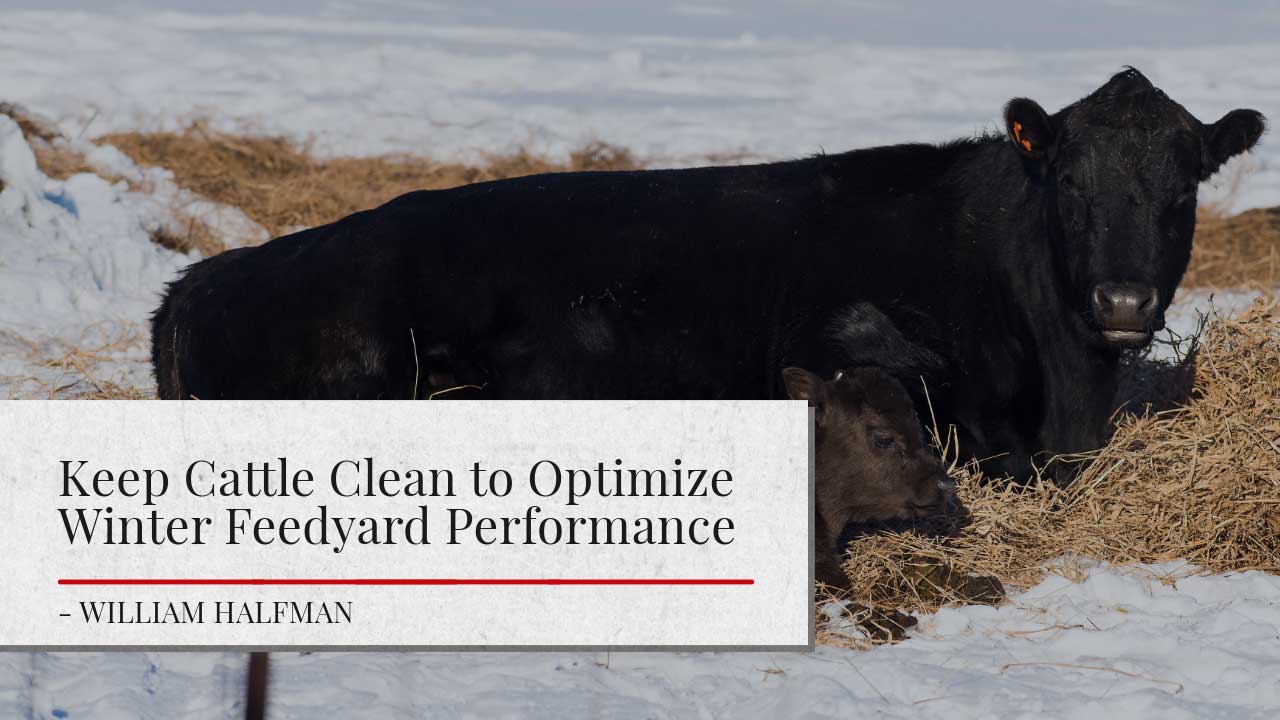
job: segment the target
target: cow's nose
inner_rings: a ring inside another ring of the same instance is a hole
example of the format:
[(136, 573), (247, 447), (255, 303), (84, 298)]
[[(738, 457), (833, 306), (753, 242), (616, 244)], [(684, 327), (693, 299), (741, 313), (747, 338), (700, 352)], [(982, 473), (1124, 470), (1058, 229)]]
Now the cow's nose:
[(1152, 329), (1153, 321), (1159, 305), (1159, 294), (1156, 288), (1130, 284), (1114, 283), (1102, 283), (1095, 287), (1092, 294), (1093, 310), (1098, 321), (1105, 330), (1132, 333), (1147, 333)]

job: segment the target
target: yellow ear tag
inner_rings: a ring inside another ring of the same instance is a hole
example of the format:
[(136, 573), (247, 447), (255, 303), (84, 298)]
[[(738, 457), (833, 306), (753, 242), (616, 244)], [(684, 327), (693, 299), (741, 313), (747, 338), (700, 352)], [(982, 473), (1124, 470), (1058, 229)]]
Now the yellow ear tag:
[(1022, 124), (1016, 121), (1013, 125), (1013, 129), (1015, 141), (1022, 145), (1029, 153), (1032, 149), (1032, 144), (1029, 140), (1022, 138), (1021, 134)]

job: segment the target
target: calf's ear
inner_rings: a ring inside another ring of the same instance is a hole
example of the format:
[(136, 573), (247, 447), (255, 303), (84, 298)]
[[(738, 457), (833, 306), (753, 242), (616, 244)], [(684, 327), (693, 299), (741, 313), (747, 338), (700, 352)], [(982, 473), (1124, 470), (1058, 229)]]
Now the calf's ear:
[(825, 399), (825, 385), (820, 377), (805, 369), (794, 367), (788, 367), (782, 371), (783, 379), (788, 395), (791, 399), (808, 401), (811, 406), (820, 407)]
[(1045, 157), (1055, 140), (1056, 133), (1051, 118), (1037, 102), (1026, 98), (1015, 98), (1005, 106), (1004, 117), (1008, 136), (1018, 150), (1023, 156), (1037, 160)]
[(1229, 159), (1252, 148), (1265, 132), (1266, 124), (1264, 116), (1256, 110), (1246, 109), (1237, 109), (1229, 112), (1216, 122), (1204, 129), (1204, 154), (1202, 180), (1211, 176)]

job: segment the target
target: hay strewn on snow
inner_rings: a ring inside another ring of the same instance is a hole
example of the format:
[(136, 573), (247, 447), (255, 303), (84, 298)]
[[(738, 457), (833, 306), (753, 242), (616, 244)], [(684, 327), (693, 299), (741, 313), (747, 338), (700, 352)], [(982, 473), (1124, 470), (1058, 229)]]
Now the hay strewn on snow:
[[(969, 523), (940, 537), (909, 531), (869, 535), (852, 543), (846, 569), (857, 589), (852, 599), (881, 607), (930, 610), (958, 599), (931, 580), (939, 571), (992, 576), (1009, 586), (1026, 588), (1041, 580), (1053, 560), (1076, 555), (1119, 564), (1185, 559), (1209, 572), (1259, 570), (1280, 574), (1280, 327), (1275, 304), (1260, 304), (1236, 320), (1217, 320), (1208, 326), (1197, 355), (1194, 391), (1186, 406), (1145, 416), (1123, 415), (1111, 443), (1093, 455), (1093, 462), (1073, 485), (1063, 489), (1047, 481), (1024, 487), (988, 482), (967, 468), (954, 468), (960, 496), (971, 515)], [(1070, 562), (1059, 564), (1058, 571), (1071, 574)]]
[(29, 367), (38, 368), (39, 375), (0, 376), (0, 386), (7, 386), (7, 395), (0, 395), (0, 399), (58, 399), (119, 400), (156, 399), (154, 388), (122, 384), (118, 364), (133, 350), (144, 347), (148, 336), (146, 329), (128, 322), (110, 323), (105, 322), (85, 328), (79, 341), (68, 342), (58, 341), (36, 343), (10, 331), (0, 329), (0, 346), (6, 351), (24, 355)]
[(1260, 286), (1265, 289), (1280, 287), (1280, 207), (1244, 211), (1234, 216), (1210, 211), (1200, 214), (1191, 262), (1182, 285), (1189, 287), (1211, 287)]
[[(590, 142), (572, 153), (567, 162), (557, 162), (524, 150), (487, 156), (483, 163), (467, 164), (440, 161), (415, 155), (321, 158), (312, 153), (308, 146), (284, 137), (220, 132), (197, 120), (179, 132), (131, 132), (108, 135), (99, 139), (101, 143), (113, 145), (140, 165), (162, 167), (172, 171), (178, 185), (208, 199), (238, 208), (275, 237), (302, 228), (331, 222), (355, 212), (376, 207), (400, 195), (415, 190), (448, 188), (472, 183), (547, 172), (634, 169), (640, 165), (628, 150), (601, 142)], [(240, 244), (240, 239), (230, 239), (228, 247)]]
[[(580, 170), (622, 170), (653, 166), (652, 159), (640, 159), (624, 147), (598, 141), (586, 144), (561, 162), (525, 150), (488, 156), (478, 163), (441, 162), (424, 155), (320, 158), (307, 145), (288, 138), (249, 132), (231, 133), (214, 130), (207, 121), (196, 119), (179, 132), (123, 132), (100, 137), (95, 142), (115, 146), (140, 165), (171, 169), (179, 186), (209, 200), (239, 208), (274, 237), (297, 229), (331, 222), (356, 211), (373, 208), (401, 194), (417, 189), (436, 189), (537, 173)], [(1201, 208), (1192, 259), (1183, 282), (1183, 287), (1280, 287), (1280, 208), (1253, 210), (1231, 216), (1224, 211), (1229, 202)], [(50, 123), (15, 104), (0, 102), (0, 112), (16, 119), (35, 150), (41, 169), (54, 179), (92, 170)], [(245, 243), (247, 238), (223, 237), (193, 217), (181, 232), (157, 232), (155, 242), (182, 252), (194, 249), (207, 256)], [(745, 154), (696, 158), (714, 165), (761, 159)], [(1240, 171), (1228, 181), (1233, 188), (1246, 180)]]
[(70, 147), (67, 141), (52, 121), (31, 111), (21, 104), (4, 101), (0, 101), (0, 115), (8, 116), (16, 122), (36, 157), (38, 166), (48, 177), (63, 180), (77, 173), (93, 171), (80, 153)]

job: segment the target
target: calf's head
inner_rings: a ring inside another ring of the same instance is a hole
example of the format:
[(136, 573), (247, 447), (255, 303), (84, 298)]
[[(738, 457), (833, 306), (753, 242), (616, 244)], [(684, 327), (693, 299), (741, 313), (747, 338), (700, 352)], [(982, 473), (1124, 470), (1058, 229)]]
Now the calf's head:
[(1265, 118), (1255, 110), (1235, 109), (1210, 125), (1203, 124), (1132, 68), (1117, 74), (1095, 92), (1050, 116), (1034, 101), (1020, 97), (1009, 102), (1004, 112), (1008, 136), (1032, 173), (1043, 180), (1049, 192), (1056, 256), (1073, 306), (1102, 340), (1114, 346), (1144, 346), (1164, 324), (1164, 313), (1188, 264), (1195, 223), (1197, 187), (1232, 157), (1253, 148), (1265, 130)]
[(952, 500), (954, 484), (942, 468), (936, 452), (927, 445), (911, 399), (902, 384), (884, 370), (870, 367), (851, 370), (828, 382), (806, 370), (791, 367), (783, 371), (784, 384), (791, 399), (806, 400), (816, 409), (815, 461), (817, 514), (830, 533), (837, 536), (848, 523), (923, 517), (944, 511)]

